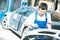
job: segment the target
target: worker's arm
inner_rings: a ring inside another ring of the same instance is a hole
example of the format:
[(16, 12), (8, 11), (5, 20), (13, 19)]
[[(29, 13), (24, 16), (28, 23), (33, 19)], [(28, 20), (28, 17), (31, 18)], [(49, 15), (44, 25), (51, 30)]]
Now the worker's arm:
[(34, 17), (35, 13), (31, 13), (33, 14), (29, 14), (31, 15), (28, 17), (24, 23), (24, 26), (27, 27), (31, 27), (31, 26), (34, 22), (35, 18), (34, 20), (35, 16)]
[(51, 18), (51, 14), (49, 12), (47, 15), (47, 28), (50, 29), (51, 29), (51, 25), (52, 21)]
[(51, 29), (51, 23), (47, 23), (47, 29)]

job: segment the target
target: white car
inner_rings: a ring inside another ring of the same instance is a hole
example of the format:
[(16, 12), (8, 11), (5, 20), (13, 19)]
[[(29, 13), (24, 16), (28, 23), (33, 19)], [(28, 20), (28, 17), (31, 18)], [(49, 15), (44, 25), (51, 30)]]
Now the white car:
[(60, 40), (60, 31), (58, 30), (50, 29), (52, 30), (44, 29), (39, 29), (37, 28), (33, 30), (28, 29), (30, 28), (25, 28), (24, 30), (24, 24), (23, 26), (25, 19), (26, 21), (26, 19), (32, 12), (36, 11), (34, 8), (30, 7), (24, 7), (26, 8), (22, 7), (24, 8), (20, 8), (12, 13), (11, 12), (7, 12), (5, 16), (4, 17), (3, 22), (2, 20), (2, 25), (4, 29), (9, 29), (10, 30), (18, 36), (19, 36), (21, 40), (36, 40), (40, 39), (41, 36), (44, 36), (44, 39), (47, 40)]

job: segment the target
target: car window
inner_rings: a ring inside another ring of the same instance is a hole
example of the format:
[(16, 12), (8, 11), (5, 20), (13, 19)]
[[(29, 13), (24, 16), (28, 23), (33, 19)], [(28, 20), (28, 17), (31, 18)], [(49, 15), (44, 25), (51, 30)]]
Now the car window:
[(7, 6), (8, 1), (7, 3), (7, 1), (9, 0), (0, 0), (0, 11), (2, 11), (6, 10)]
[(20, 7), (20, 0), (12, 0), (11, 2), (12, 6), (11, 4), (12, 10), (13, 11), (14, 11)]

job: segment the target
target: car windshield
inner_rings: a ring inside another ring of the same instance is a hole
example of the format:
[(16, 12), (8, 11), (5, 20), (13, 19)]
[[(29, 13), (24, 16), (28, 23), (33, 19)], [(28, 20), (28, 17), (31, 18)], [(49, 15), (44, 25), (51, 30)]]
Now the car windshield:
[(14, 13), (17, 13), (27, 17), (32, 13), (33, 13), (34, 9), (35, 8), (29, 7), (24, 7), (19, 9)]

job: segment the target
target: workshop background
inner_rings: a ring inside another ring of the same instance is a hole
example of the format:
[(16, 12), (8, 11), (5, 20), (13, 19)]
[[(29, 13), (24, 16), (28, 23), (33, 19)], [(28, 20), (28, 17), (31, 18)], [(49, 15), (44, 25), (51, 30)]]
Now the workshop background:
[[(35, 9), (36, 10), (39, 4), (37, 3), (41, 3), (39, 2), (44, 1), (46, 4), (47, 2), (48, 8), (48, 12), (51, 13), (52, 23), (52, 29), (55, 29), (60, 30), (60, 0), (0, 0), (0, 40), (19, 40), (21, 39), (12, 32), (12, 31), (4, 29), (2, 24), (3, 18), (4, 20), (5, 14), (13, 13), (11, 14), (16, 13), (16, 10), (17, 12), (18, 13), (17, 9), (18, 10), (23, 10), (20, 8), (25, 7), (31, 7)], [(18, 28), (17, 26), (16, 29)], [(7, 20), (6, 22), (8, 22)], [(29, 9), (30, 11), (30, 8)], [(4, 24), (4, 26), (5, 26), (5, 25)]]

